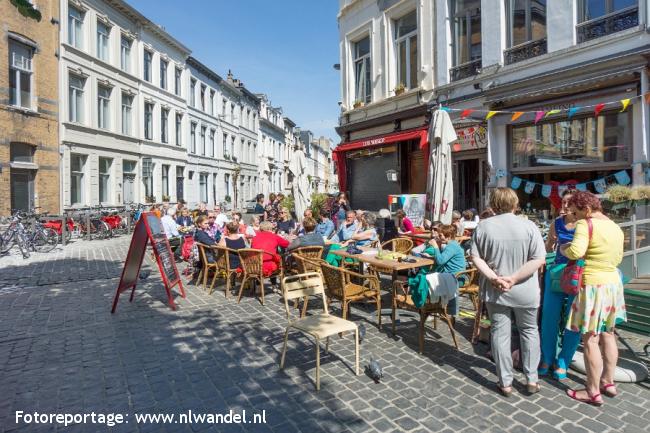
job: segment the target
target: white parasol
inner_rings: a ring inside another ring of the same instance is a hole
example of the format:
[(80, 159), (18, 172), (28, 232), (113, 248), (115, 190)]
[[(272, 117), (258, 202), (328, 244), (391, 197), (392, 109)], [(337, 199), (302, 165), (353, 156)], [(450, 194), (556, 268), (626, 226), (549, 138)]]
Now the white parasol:
[(309, 195), (308, 197), (309, 186), (306, 172), (307, 168), (306, 160), (304, 152), (301, 146), (297, 146), (292, 156), (289, 168), (293, 176), (292, 187), (292, 191), (294, 199), (295, 213), (298, 220), (302, 221), (304, 211), (309, 205)]
[(458, 139), (455, 130), (447, 111), (437, 110), (433, 113), (429, 135), (431, 153), (429, 157), (429, 164), (427, 180), (427, 194), (430, 205), (430, 221), (440, 221), (444, 224), (450, 224), (453, 207), (453, 191), (451, 149), (450, 143)]

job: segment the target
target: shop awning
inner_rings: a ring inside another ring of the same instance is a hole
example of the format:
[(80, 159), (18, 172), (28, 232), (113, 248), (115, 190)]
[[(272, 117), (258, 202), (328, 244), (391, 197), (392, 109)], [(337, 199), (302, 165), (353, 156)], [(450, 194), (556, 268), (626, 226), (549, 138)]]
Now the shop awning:
[(349, 151), (365, 148), (378, 147), (398, 142), (416, 139), (420, 141), (420, 149), (424, 150), (425, 158), (425, 170), (428, 165), (429, 148), (428, 144), (428, 125), (409, 130), (397, 132), (385, 135), (366, 138), (359, 140), (343, 143), (336, 147), (333, 152), (333, 158), (337, 167), (339, 183), (339, 187), (341, 191), (346, 191), (347, 183), (347, 179), (345, 153)]

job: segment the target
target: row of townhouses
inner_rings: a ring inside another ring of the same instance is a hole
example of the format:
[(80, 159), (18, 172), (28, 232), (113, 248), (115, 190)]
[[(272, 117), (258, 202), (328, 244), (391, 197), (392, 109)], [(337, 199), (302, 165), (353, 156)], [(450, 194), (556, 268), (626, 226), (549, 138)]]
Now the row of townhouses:
[[(568, 182), (586, 183), (591, 190), (598, 179), (616, 180), (638, 184), (647, 183), (649, 154), (648, 107), (642, 96), (648, 93), (648, 69), (650, 57), (650, 8), (648, 0), (340, 0), (338, 19), (340, 32), (341, 114), (338, 129), (342, 142), (335, 152), (341, 190), (349, 191), (353, 206), (372, 209), (384, 206), (387, 194), (424, 193), (429, 146), (427, 133), (433, 109), (447, 106), (459, 139), (453, 147), (454, 208), (484, 208), (489, 188), (523, 182), (518, 191), (523, 203), (540, 210), (547, 202), (545, 185)], [(630, 105), (624, 109), (619, 102), (629, 99)], [(527, 181), (533, 190), (523, 191)], [(600, 114), (593, 109), (603, 103)]]
[(122, 0), (31, 0), (32, 7), (20, 9), (9, 2), (0, 3), (1, 28), (0, 58), (9, 60), (0, 64), (0, 214), (8, 214), (10, 210), (37, 207), (55, 213), (65, 209), (86, 206), (185, 200), (192, 206), (201, 201), (210, 204), (229, 202), (237, 208), (260, 193), (289, 192), (291, 180), (287, 169), (295, 146), (302, 145), (311, 162), (311, 148), (319, 149), (310, 170), (312, 192), (326, 192), (337, 188), (332, 171), (330, 143), (309, 136), (309, 143), (300, 138), (304, 132), (263, 94), (251, 92), (229, 71), (225, 79), (192, 56), (190, 49)]

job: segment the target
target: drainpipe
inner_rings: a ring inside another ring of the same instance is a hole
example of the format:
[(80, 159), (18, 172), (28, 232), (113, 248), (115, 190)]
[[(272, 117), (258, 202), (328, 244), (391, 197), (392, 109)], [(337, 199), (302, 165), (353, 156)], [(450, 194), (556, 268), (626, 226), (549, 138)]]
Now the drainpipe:
[[(632, 182), (635, 183), (645, 184), (646, 182), (644, 169), (646, 169), (648, 161), (650, 161), (650, 140), (648, 135), (650, 130), (649, 126), (648, 111), (648, 106), (642, 99), (641, 107), (641, 114), (642, 118), (641, 121), (643, 134), (642, 135), (642, 151), (639, 159), (633, 162), (638, 163), (633, 165), (633, 179), (640, 177), (641, 182)], [(645, 67), (641, 71), (641, 90), (642, 98), (648, 93), (649, 89), (648, 77)], [(638, 175), (635, 175), (635, 171), (639, 171)], [(636, 168), (640, 166), (640, 170)]]

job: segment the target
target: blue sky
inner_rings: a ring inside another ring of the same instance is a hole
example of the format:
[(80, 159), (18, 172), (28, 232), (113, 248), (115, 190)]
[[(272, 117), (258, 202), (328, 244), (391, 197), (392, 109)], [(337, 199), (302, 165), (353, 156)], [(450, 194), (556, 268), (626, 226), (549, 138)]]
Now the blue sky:
[(315, 136), (325, 135), (338, 143), (338, 137), (334, 129), (337, 123), (340, 97), (339, 72), (333, 69), (333, 65), (339, 62), (337, 20), (338, 0), (240, 0), (236, 1), (212, 0), (175, 1), (171, 0), (127, 0), (134, 7), (154, 22), (163, 26), (173, 36), (192, 50), (193, 56), (225, 78), (229, 68), (253, 93), (266, 93), (274, 106), (281, 106), (285, 115), (302, 128), (311, 130)]

